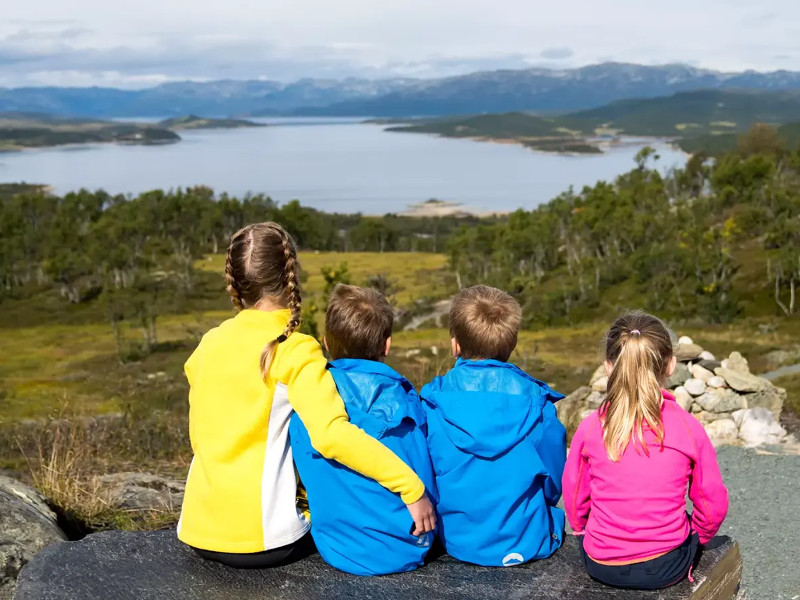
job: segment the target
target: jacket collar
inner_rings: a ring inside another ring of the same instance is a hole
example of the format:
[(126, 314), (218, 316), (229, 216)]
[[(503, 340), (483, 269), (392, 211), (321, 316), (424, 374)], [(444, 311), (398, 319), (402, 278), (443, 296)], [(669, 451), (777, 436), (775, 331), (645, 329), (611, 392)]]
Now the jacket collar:
[(546, 389), (549, 395), (551, 401), (555, 402), (566, 397), (562, 394), (554, 390), (546, 383), (533, 377), (512, 363), (499, 361), (493, 359), (471, 360), (464, 359), (459, 357), (456, 361), (454, 369), (461, 368), (503, 368), (521, 377)]

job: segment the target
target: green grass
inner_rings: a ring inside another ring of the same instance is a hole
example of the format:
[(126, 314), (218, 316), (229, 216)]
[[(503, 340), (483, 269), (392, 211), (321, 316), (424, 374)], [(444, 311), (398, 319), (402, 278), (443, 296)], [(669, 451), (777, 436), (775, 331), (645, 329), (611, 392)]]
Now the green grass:
[[(404, 306), (419, 298), (432, 296), (437, 297), (455, 291), (448, 283), (446, 255), (429, 253), (325, 252), (301, 252), (299, 258), (304, 274), (304, 289), (307, 295), (321, 295), (326, 284), (320, 270), (324, 267), (347, 263), (351, 283), (358, 285), (364, 284), (368, 277), (381, 274), (388, 277), (397, 291), (394, 295), (395, 302), (400, 306)], [(221, 255), (212, 255), (197, 263), (197, 267), (222, 274), (224, 270), (225, 257)]]

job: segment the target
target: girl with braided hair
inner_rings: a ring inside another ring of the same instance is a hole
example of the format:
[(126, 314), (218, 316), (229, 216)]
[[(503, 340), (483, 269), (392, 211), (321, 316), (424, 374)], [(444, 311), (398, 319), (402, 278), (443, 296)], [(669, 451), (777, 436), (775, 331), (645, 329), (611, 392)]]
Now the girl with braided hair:
[(314, 448), (326, 458), (335, 460), (401, 496), (413, 519), (415, 536), (435, 529), (434, 511), (418, 475), (382, 444), (350, 423), (317, 340), (296, 331), (300, 324), (301, 298), (297, 252), (290, 235), (277, 223), (255, 223), (240, 230), (231, 238), (226, 264), (227, 289), (238, 314), (207, 333), (184, 367), (190, 386), (190, 437), (194, 455), (187, 482), (177, 537), (209, 559), (236, 567), (261, 568), (296, 561), (314, 548), (309, 535), (310, 523), (298, 500), (298, 483), (288, 436), (290, 418), (295, 411), (307, 429)]

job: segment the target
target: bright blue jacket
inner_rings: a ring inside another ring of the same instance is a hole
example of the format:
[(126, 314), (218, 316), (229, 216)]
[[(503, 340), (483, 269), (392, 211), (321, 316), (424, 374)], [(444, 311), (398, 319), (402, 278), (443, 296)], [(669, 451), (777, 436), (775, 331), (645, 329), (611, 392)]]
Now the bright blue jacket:
[[(378, 575), (413, 570), (422, 564), (433, 541), (433, 533), (417, 536), (410, 535), (414, 522), (401, 498), (375, 482), (333, 461), (327, 460), (312, 448), (307, 432), (300, 419), (295, 414), (290, 421), (290, 438), (295, 464), (307, 492), (312, 524), (311, 533), (321, 555), (326, 562), (340, 570), (359, 575)], [(414, 470), (422, 480), (431, 499), (435, 502), (435, 485), (424, 432), (425, 416), (413, 385), (391, 368), (379, 362), (355, 359), (339, 359), (330, 364), (329, 368), (343, 401), (351, 422), (379, 440)]]
[(461, 560), (485, 566), (508, 566), (550, 556), (562, 543), (564, 528), (564, 512), (555, 506), (561, 497), (561, 480), (566, 458), (566, 430), (557, 418), (554, 402), (565, 397), (511, 364), (493, 360), (472, 361), (459, 359), (450, 371), (422, 388), (421, 395), (428, 422), (428, 443), (438, 490), (439, 534), (449, 554)]

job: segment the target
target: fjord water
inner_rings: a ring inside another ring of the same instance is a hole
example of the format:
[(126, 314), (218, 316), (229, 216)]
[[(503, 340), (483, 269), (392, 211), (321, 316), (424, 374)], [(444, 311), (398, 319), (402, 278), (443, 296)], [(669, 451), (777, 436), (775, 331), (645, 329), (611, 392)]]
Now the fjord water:
[[(103, 145), (55, 148), (0, 154), (0, 182), (46, 183), (60, 194), (81, 188), (104, 189), (111, 193), (133, 194), (157, 188), (165, 189), (203, 184), (217, 191), (239, 196), (248, 192), (263, 193), (282, 203), (295, 199), (324, 211), (380, 214), (405, 210), (409, 205), (432, 198), (460, 202), (467, 207), (483, 211), (506, 211), (537, 206), (573, 186), (578, 190), (599, 180), (610, 180), (633, 167), (637, 146), (626, 145), (601, 155), (567, 156), (535, 152), (518, 145), (440, 138), (429, 135), (385, 132), (383, 126), (350, 119), (263, 119), (270, 127), (180, 132), (182, 142), (164, 146), (133, 146)], [(659, 145), (660, 169), (683, 165), (685, 155), (665, 145)]]

